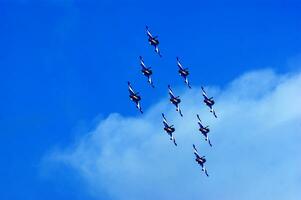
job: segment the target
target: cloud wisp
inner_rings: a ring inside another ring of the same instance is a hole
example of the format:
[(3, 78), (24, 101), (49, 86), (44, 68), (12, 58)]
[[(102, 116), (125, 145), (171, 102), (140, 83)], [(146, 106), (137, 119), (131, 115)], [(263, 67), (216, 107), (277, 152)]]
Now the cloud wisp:
[[(212, 200), (221, 199), (226, 200), (259, 199), (301, 199), (301, 159), (300, 152), (301, 130), (301, 73), (280, 75), (268, 69), (246, 73), (239, 77), (224, 88), (208, 88), (208, 93), (215, 96), (218, 119), (214, 118), (202, 101), (200, 86), (180, 94), (183, 104), (183, 119), (176, 113), (173, 106), (169, 105), (167, 97), (149, 109), (144, 115), (136, 117), (124, 117), (116, 113), (110, 115), (99, 123), (95, 130), (85, 134), (78, 142), (71, 147), (53, 152), (47, 156), (47, 161), (53, 163), (64, 164), (76, 170), (83, 178), (95, 195), (101, 197), (100, 191), (105, 191), (114, 199), (129, 200), (148, 199), (203, 199)], [(210, 177), (208, 178), (201, 172), (201, 168), (195, 163), (192, 148), (193, 143), (197, 145), (200, 153), (206, 155), (207, 161), (207, 167)], [(168, 119), (176, 128), (175, 136), (177, 140), (178, 146), (174, 146), (164, 131), (161, 116), (162, 110), (166, 115)], [(209, 135), (213, 144), (211, 149), (198, 131), (196, 113), (201, 115), (203, 123), (210, 125), (211, 131)]]

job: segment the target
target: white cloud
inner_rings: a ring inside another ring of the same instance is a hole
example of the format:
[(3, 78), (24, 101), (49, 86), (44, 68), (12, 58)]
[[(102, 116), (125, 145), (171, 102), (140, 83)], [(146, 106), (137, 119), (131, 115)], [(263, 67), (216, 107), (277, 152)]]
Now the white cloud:
[[(95, 130), (85, 135), (74, 145), (64, 150), (57, 151), (48, 156), (48, 160), (54, 163), (63, 163), (76, 170), (85, 180), (95, 195), (101, 196), (97, 191), (106, 191), (114, 199), (128, 199), (132, 200), (145, 199), (203, 199), (212, 200), (221, 199), (225, 200), (260, 199), (301, 199), (301, 159), (300, 152), (301, 130), (301, 74), (293, 74), (279, 75), (270, 70), (262, 70), (244, 74), (224, 88), (209, 88), (208, 93), (215, 96), (217, 113), (219, 118), (215, 119), (203, 104), (199, 87), (185, 91), (182, 95), (184, 119), (180, 117), (175, 111), (174, 107), (168, 104), (167, 96), (151, 108), (143, 116), (135, 117), (124, 117), (117, 114), (112, 114), (100, 122)], [(161, 115), (162, 110), (166, 113), (168, 120), (175, 125), (178, 147), (175, 148), (162, 128)], [(198, 132), (197, 127), (196, 113), (200, 114), (204, 122), (210, 125), (213, 148), (209, 147)], [(211, 177), (204, 176), (199, 166), (195, 163), (192, 151), (192, 142), (197, 145), (201, 154), (205, 154), (207, 158), (207, 167)]]

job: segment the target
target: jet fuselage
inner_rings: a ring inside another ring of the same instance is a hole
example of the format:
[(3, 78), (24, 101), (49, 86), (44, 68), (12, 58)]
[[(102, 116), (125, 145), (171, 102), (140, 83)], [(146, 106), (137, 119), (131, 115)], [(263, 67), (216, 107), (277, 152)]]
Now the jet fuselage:
[(207, 128), (199, 128), (199, 131), (203, 133), (204, 134), (210, 133), (208, 132), (211, 131)]
[(142, 72), (145, 76), (149, 76), (152, 75), (152, 70), (144, 69), (141, 70)]
[(175, 128), (171, 127), (164, 127), (164, 130), (169, 133), (173, 133), (175, 130)]
[(205, 99), (204, 98), (204, 103), (208, 106), (213, 106), (215, 102), (213, 101), (215, 100)]
[(141, 97), (137, 95), (129, 95), (129, 96), (131, 99), (132, 100), (135, 102), (139, 102), (141, 99)]
[(159, 44), (159, 40), (154, 38), (149, 38), (148, 40), (150, 44), (155, 46)]
[(178, 98), (170, 98), (170, 102), (177, 105), (178, 104), (182, 101)]
[(189, 72), (185, 70), (179, 70), (179, 73), (180, 75), (185, 77), (189, 75)]

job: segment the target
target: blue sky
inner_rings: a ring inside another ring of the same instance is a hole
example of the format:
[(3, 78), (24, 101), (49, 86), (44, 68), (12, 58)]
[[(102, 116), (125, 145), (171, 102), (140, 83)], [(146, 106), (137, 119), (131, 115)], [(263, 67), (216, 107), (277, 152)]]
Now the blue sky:
[[(59, 170), (54, 172), (41, 164), (41, 160), (54, 149), (63, 149), (96, 127), (101, 119), (105, 119), (111, 113), (118, 113), (125, 117), (140, 117), (128, 98), (126, 83), (130, 79), (143, 96), (143, 105), (145, 110), (155, 105), (166, 96), (166, 85), (170, 83), (182, 91), (183, 80), (178, 76), (174, 57), (180, 56), (183, 64), (191, 69), (191, 86), (214, 85), (224, 88), (228, 83), (247, 72), (269, 67), (281, 78), (281, 74), (294, 73), (299, 70), (301, 46), (301, 24), (300, 1), (255, 1), (244, 3), (235, 0), (230, 3), (219, 1), (212, 3), (197, 1), (144, 1), (93, 1), (51, 0), (37, 1), (23, 0), (1, 0), (0, 5), (0, 77), (1, 101), (0, 124), (2, 138), (0, 148), (1, 199), (96, 199), (100, 196), (90, 195), (89, 182), (79, 174), (77, 170)], [(154, 68), (154, 81), (157, 86), (154, 93), (147, 85), (145, 79), (141, 76), (138, 60), (139, 55), (143, 56), (147, 64)], [(162, 60), (155, 55), (153, 49), (148, 45), (144, 30), (146, 23), (161, 41), (160, 47), (163, 55)], [(102, 191), (105, 198), (108, 191)]]

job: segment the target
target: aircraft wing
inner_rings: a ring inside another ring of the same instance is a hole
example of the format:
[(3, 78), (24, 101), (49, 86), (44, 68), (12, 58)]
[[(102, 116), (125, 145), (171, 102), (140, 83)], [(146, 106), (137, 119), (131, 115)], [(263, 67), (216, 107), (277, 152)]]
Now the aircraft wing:
[(162, 112), (163, 122), (164, 126), (167, 126), (168, 128), (168, 124), (164, 114)]
[(182, 70), (184, 70), (183, 66), (182, 66), (178, 57), (176, 58), (177, 60), (177, 66)]
[(202, 85), (201, 90), (202, 88), (202, 93), (204, 97), (204, 98), (209, 99)]
[(199, 122), (198, 123), (198, 124), (200, 128), (204, 128), (202, 124)]
[(211, 139), (208, 139), (208, 143), (212, 148), (212, 144), (210, 140)]
[(216, 119), (217, 117), (217, 116), (215, 112), (216, 111), (212, 109), (213, 114)]
[(128, 82), (128, 88), (129, 92), (133, 95), (135, 95), (135, 93), (131, 86), (130, 82)]
[(185, 80), (185, 82), (190, 89), (191, 87), (189, 81), (186, 75)]
[(209, 177), (209, 175), (206, 169), (204, 170), (207, 177)]
[(201, 125), (201, 120), (198, 114), (197, 113), (197, 117), (199, 121), (198, 123), (200, 127), (200, 128), (204, 128), (202, 124)]
[(148, 26), (146, 26), (146, 30), (148, 37), (153, 38), (154, 38), (150, 32), (148, 28)]
[(138, 103), (137, 101), (136, 106), (139, 110), (141, 113), (142, 115), (143, 113), (141, 106), (139, 101)]
[(151, 76), (148, 76), (148, 82), (154, 89), (154, 84), (153, 84)]
[(199, 155), (197, 150), (194, 144), (193, 145), (194, 153), (197, 158), (201, 158), (201, 156)]
[(140, 63), (141, 67), (146, 68), (146, 66), (142, 57), (141, 55), (139, 58), (140, 59)]
[(174, 95), (172, 90), (170, 86), (171, 85), (168, 85), (169, 92), (169, 96), (170, 94), (171, 98), (175, 98), (175, 95)]

